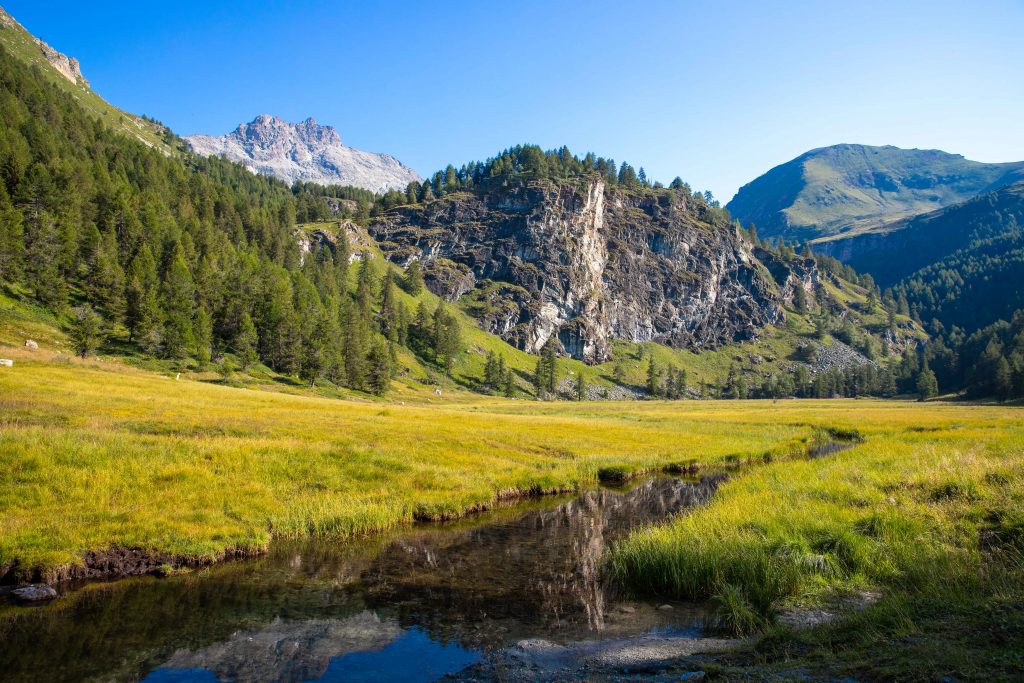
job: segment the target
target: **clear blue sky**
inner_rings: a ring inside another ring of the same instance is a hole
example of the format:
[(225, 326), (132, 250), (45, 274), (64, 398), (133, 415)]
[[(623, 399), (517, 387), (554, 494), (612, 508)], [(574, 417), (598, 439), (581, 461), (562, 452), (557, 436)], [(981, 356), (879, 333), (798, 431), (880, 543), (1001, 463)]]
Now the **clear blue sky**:
[(804, 2), (485, 2), (198, 2), (148, 3), (0, 0), (23, 25), (58, 49), (79, 58), (95, 90), (120, 107), (159, 118), (179, 133), (223, 133), (265, 111), (295, 121), (309, 116), (336, 127), (347, 145), (391, 153), (425, 175), (446, 164), (485, 158), (519, 141), (589, 151), (645, 167), (650, 177), (666, 181), (677, 175), (726, 201), (745, 181), (811, 148), (845, 142), (942, 149), (984, 161), (1024, 160), (1024, 4), (1021, 0)]

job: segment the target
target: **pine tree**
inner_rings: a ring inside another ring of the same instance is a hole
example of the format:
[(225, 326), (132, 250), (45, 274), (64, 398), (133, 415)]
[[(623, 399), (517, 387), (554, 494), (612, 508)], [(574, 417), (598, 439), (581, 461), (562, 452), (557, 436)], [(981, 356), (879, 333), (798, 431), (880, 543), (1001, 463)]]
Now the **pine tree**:
[(238, 332), (234, 340), (234, 350), (240, 361), (242, 370), (245, 371), (252, 367), (259, 359), (257, 350), (259, 341), (256, 329), (252, 319), (247, 311), (242, 314)]
[(432, 350), (434, 346), (433, 335), (433, 326), (431, 316), (428, 310), (425, 302), (421, 301), (417, 309), (416, 314), (411, 326), (409, 337), (411, 349), (423, 356)]
[(360, 263), (357, 276), (356, 301), (361, 315), (365, 318), (369, 318), (371, 313), (373, 302), (377, 295), (377, 280), (375, 270), (371, 260), (366, 253)]
[(87, 304), (77, 309), (75, 319), (71, 329), (70, 337), (75, 351), (80, 357), (85, 358), (95, 352), (103, 342), (103, 319)]
[(312, 334), (304, 340), (299, 370), (299, 377), (309, 383), (311, 387), (315, 386), (317, 380), (323, 376), (331, 373), (332, 367), (332, 351), (335, 337), (331, 336), (334, 332), (326, 316), (322, 316), (315, 322)]
[(456, 318), (447, 311), (443, 304), (439, 303), (433, 317), (434, 359), (444, 370), (446, 376), (451, 376), (455, 360), (462, 347), (462, 339), (460, 326)]
[(483, 376), (483, 383), (485, 387), (491, 390), (495, 390), (499, 388), (503, 370), (503, 358), (500, 365), (497, 355), (493, 351), (489, 351), (486, 358)]
[(128, 283), (126, 294), (126, 310), (125, 323), (129, 333), (129, 342), (133, 342), (146, 336), (155, 325), (159, 324), (159, 314), (147, 307), (147, 297), (159, 285), (155, 261), (148, 245), (144, 243), (129, 264)]
[(10, 200), (4, 183), (0, 181), (0, 280), (13, 281), (21, 277), (24, 261), (24, 223), (21, 213), (16, 210)]
[(916, 382), (916, 386), (920, 402), (924, 401), (937, 395), (938, 391), (938, 384), (934, 373), (926, 364), (918, 374)]
[(617, 359), (614, 364), (612, 374), (613, 378), (616, 382), (621, 384), (625, 376), (625, 369), (621, 361)]
[(391, 364), (387, 346), (383, 340), (378, 339), (373, 345), (367, 357), (367, 383), (371, 392), (378, 395), (383, 395), (389, 387), (392, 373)]
[(575, 399), (578, 401), (582, 401), (588, 399), (588, 385), (585, 378), (584, 372), (580, 370), (577, 375), (574, 391)]
[(514, 375), (511, 368), (505, 367), (502, 377), (502, 393), (505, 398), (513, 398), (516, 393), (516, 385)]
[(660, 391), (660, 381), (661, 373), (652, 355), (648, 360), (646, 387), (647, 394), (649, 398), (658, 398)]
[(1008, 400), (1013, 396), (1013, 377), (1011, 367), (1005, 356), (1000, 356), (994, 365), (992, 382), (993, 386), (993, 394), (1000, 402)]
[(808, 303), (806, 290), (802, 286), (798, 284), (795, 289), (793, 298), (796, 311), (801, 314), (806, 314), (808, 310)]
[(403, 281), (403, 289), (412, 296), (417, 297), (423, 291), (424, 285), (424, 280), (419, 259), (413, 259), (405, 270)]
[(342, 306), (341, 317), (343, 343), (343, 362), (347, 386), (357, 389), (361, 389), (365, 386), (367, 375), (367, 349), (369, 345), (369, 329), (362, 317), (359, 307), (346, 297)]
[(380, 331), (391, 342), (397, 341), (399, 336), (400, 316), (393, 276), (388, 272), (383, 279), (381, 286), (380, 305), (377, 318)]
[(193, 324), (194, 286), (191, 274), (185, 262), (180, 243), (176, 248), (163, 283), (163, 298), (165, 302), (165, 316), (163, 330), (164, 353), (169, 359), (185, 359), (195, 344)]
[(212, 356), (212, 346), (213, 338), (212, 321), (204, 306), (200, 306), (197, 311), (194, 323), (195, 353), (200, 369), (204, 369), (210, 361)]

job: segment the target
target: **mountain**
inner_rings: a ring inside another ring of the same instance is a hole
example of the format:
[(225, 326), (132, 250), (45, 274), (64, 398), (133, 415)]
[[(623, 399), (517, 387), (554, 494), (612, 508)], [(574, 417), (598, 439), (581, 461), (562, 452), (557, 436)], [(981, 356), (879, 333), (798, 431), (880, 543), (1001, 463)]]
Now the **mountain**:
[[(429, 287), (448, 300), (468, 297), (484, 328), (519, 348), (536, 353), (553, 337), (571, 355), (591, 363), (610, 359), (613, 338), (635, 342), (654, 341), (677, 348), (706, 349), (758, 337), (766, 327), (782, 319), (796, 287), (815, 288), (819, 277), (813, 263), (782, 264), (766, 252), (758, 250), (701, 197), (680, 191), (613, 187), (596, 175), (570, 181), (547, 178), (520, 179), (476, 187), (475, 192), (456, 192), (428, 203), (394, 209), (369, 224), (369, 230), (387, 256), (400, 264), (421, 260)], [(759, 258), (771, 262), (771, 270)]]
[[(616, 173), (613, 161), (525, 145), (380, 195), (358, 188), (282, 183), (223, 158), (193, 155), (168, 132), (173, 148), (148, 143), (120, 118), (90, 107), (101, 99), (54, 68), (33, 40), (19, 41), (13, 50), (0, 43), (0, 307), (0, 343), (23, 345), (28, 333), (52, 350), (121, 355), (148, 367), (187, 372), (230, 383), (232, 377), (334, 396), (384, 394), (396, 383), (402, 391), (426, 393), (438, 385), (510, 395), (605, 398), (886, 393), (894, 389), (890, 358), (915, 343), (922, 333), (906, 316), (887, 316), (854, 273), (786, 249), (761, 247), (720, 208), (681, 182), (653, 187), (624, 163)], [(340, 144), (334, 132), (310, 122), (298, 126), (309, 139)], [(283, 122), (260, 119), (255, 127), (293, 128)]]
[(886, 230), (887, 224), (910, 216), (935, 210), (1024, 178), (1024, 162), (991, 164), (971, 161), (961, 156), (940, 151), (843, 144), (812, 150), (773, 169), (741, 188), (727, 206), (730, 213), (745, 225), (754, 224), (761, 236), (800, 241)]
[(30, 67), (37, 68), (44, 78), (72, 97), (76, 103), (89, 113), (103, 121), (109, 126), (167, 154), (172, 153), (172, 147), (168, 144), (169, 132), (163, 125), (153, 120), (135, 115), (113, 106), (92, 90), (89, 82), (83, 75), (79, 61), (60, 52), (38, 38), (32, 35), (0, 6), (0, 44), (14, 57)]
[(223, 136), (193, 135), (184, 137), (194, 152), (203, 156), (219, 156), (243, 165), (255, 172), (276, 177), (290, 184), (297, 180), (329, 185), (347, 185), (378, 192), (394, 189), (404, 190), (409, 182), (419, 180), (417, 173), (389, 155), (362, 151), (344, 145), (335, 129), (318, 123), (311, 118), (296, 124), (263, 113), (249, 123), (240, 124), (233, 132)]

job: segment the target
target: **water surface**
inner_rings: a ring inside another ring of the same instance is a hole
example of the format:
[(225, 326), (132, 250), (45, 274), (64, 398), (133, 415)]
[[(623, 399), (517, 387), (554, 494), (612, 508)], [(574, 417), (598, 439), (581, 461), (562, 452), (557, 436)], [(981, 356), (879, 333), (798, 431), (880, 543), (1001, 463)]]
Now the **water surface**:
[(430, 680), (455, 672), (521, 640), (542, 639), (557, 643), (596, 641), (653, 632), (699, 634), (702, 614), (697, 607), (623, 600), (600, 576), (601, 559), (608, 546), (636, 526), (663, 520), (707, 499), (717, 482), (657, 478), (625, 490), (596, 489), (577, 496), (522, 503), (463, 522), (426, 525), (358, 541), (275, 542), (266, 556), (165, 579), (146, 577), (86, 585), (41, 608), (0, 607), (0, 667), (4, 680), (79, 680), (83, 679), (169, 681), (331, 681)]

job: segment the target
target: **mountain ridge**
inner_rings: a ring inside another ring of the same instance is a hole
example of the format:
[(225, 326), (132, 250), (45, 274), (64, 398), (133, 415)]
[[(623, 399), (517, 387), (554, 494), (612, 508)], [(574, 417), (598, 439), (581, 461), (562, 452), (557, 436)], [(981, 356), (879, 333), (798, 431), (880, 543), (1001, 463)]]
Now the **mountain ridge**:
[(845, 143), (810, 150), (773, 168), (741, 188), (726, 207), (733, 216), (745, 224), (755, 224), (763, 237), (805, 241), (884, 230), (886, 225), (904, 218), (948, 206), (1024, 178), (1024, 162), (982, 163), (940, 150), (904, 149), (893, 146), (875, 146)]
[(335, 128), (319, 123), (311, 117), (295, 124), (276, 116), (260, 114), (250, 122), (241, 124), (229, 134), (218, 136), (195, 134), (184, 137), (194, 152), (203, 156), (219, 156), (243, 165), (251, 171), (279, 178), (290, 184), (298, 180), (326, 185), (346, 185), (379, 192), (395, 189), (404, 190), (408, 183), (420, 179), (419, 175), (389, 154), (367, 152), (344, 145)]

